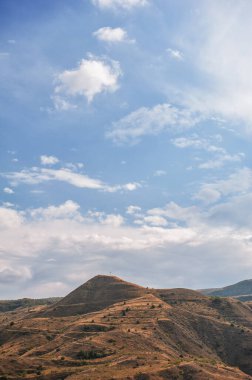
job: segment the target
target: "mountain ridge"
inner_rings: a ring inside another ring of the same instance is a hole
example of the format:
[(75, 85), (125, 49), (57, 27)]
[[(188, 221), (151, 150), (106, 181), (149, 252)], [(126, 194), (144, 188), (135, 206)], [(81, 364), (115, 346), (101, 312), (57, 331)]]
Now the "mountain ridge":
[(204, 289), (199, 290), (200, 293), (210, 296), (230, 297), (234, 297), (242, 301), (247, 301), (252, 300), (252, 279), (247, 279), (238, 282), (234, 284), (223, 287), (222, 288)]

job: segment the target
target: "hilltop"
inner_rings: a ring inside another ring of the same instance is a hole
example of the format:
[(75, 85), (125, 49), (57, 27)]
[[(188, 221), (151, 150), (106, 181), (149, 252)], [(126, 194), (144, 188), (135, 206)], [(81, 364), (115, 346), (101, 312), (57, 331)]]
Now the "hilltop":
[(208, 297), (196, 291), (185, 289), (148, 289), (111, 276), (96, 276), (53, 305), (41, 305), (30, 308), (20, 308), (10, 312), (0, 313), (0, 379), (79, 380), (109, 380), (113, 379), (138, 380), (201, 380), (205, 379), (252, 380), (252, 312), (247, 304), (231, 298)]
[(125, 281), (115, 276), (97, 275), (73, 291), (50, 308), (46, 309), (45, 315), (50, 316), (66, 316), (79, 314), (83, 314), (103, 309), (108, 306), (126, 299), (130, 299), (139, 297), (145, 293), (145, 289), (137, 285)]

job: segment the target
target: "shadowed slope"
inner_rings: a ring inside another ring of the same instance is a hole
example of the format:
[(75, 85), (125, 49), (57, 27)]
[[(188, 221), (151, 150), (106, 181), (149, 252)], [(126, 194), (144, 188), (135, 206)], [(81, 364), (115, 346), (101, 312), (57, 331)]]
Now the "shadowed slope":
[(222, 288), (210, 289), (204, 289), (200, 290), (201, 293), (210, 296), (230, 297), (234, 297), (239, 299), (243, 301), (250, 300), (252, 300), (252, 279), (247, 280), (241, 281), (235, 284), (227, 286)]

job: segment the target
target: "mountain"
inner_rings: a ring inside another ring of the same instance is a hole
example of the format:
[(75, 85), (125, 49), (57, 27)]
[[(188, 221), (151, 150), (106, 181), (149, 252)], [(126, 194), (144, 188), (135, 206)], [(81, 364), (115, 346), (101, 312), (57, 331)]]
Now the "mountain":
[(54, 305), (41, 305), (31, 308), (27, 307), (0, 314), (0, 379), (77, 380), (87, 379), (92, 380), (167, 380), (252, 380), (252, 312), (248, 304), (229, 298), (209, 297), (190, 289), (148, 289), (111, 276), (96, 276), (78, 288)]
[(252, 300), (252, 279), (247, 280), (241, 281), (235, 284), (221, 288), (211, 289), (206, 289), (200, 290), (201, 293), (207, 295), (211, 296), (230, 297), (234, 297), (242, 301), (248, 301)]
[(98, 275), (76, 289), (46, 311), (46, 316), (67, 316), (87, 313), (100, 310), (117, 302), (139, 297), (145, 293), (145, 288), (125, 281), (115, 276)]

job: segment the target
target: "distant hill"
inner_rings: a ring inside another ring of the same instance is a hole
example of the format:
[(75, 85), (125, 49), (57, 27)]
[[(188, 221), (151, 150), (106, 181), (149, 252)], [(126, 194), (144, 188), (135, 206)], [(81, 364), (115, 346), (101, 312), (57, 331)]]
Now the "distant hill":
[(0, 300), (0, 312), (5, 312), (12, 311), (18, 308), (27, 307), (32, 307), (42, 305), (51, 305), (57, 302), (62, 298), (60, 297), (53, 297), (49, 298), (37, 299), (26, 298), (15, 300)]
[(241, 281), (235, 284), (227, 286), (222, 288), (210, 289), (204, 289), (200, 290), (201, 293), (205, 295), (211, 296), (230, 297), (234, 297), (242, 301), (248, 301), (252, 300), (252, 279), (247, 280)]

